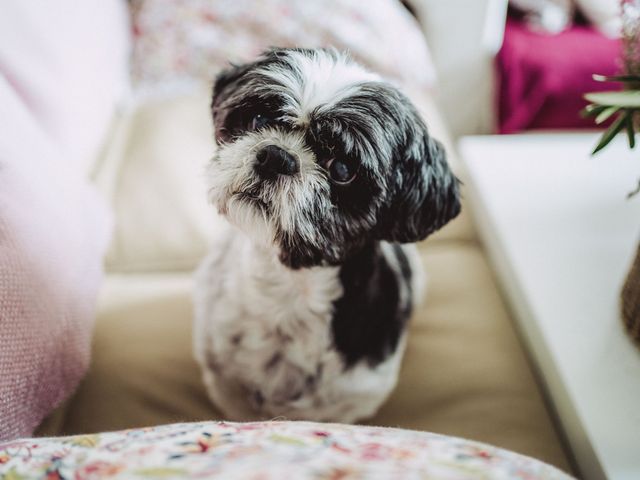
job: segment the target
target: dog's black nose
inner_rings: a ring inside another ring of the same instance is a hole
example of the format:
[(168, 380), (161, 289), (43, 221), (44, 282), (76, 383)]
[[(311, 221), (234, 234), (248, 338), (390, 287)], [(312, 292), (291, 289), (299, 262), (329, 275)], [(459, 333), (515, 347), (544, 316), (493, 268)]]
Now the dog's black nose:
[(255, 167), (257, 172), (264, 177), (273, 177), (278, 174), (285, 175), (293, 175), (299, 172), (299, 164), (295, 157), (283, 149), (275, 145), (268, 145), (260, 150), (257, 154)]

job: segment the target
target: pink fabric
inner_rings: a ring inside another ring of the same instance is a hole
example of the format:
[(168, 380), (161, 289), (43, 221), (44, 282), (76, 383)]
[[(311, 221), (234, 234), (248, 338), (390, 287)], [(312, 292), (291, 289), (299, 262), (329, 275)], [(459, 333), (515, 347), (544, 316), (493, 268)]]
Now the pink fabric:
[(123, 87), (115, 80), (127, 72), (126, 36), (127, 28), (126, 5), (120, 0), (87, 0), (80, 3), (70, 0), (62, 0), (50, 7), (17, 0), (6, 0), (0, 22), (0, 439), (29, 435), (45, 416), (73, 392), (89, 364), (91, 336), (96, 299), (102, 273), (102, 259), (109, 236), (110, 219), (105, 205), (88, 180), (87, 173), (102, 142)]
[(29, 435), (42, 419), (74, 389), (88, 365), (94, 308), (101, 272), (101, 260), (107, 237), (107, 214), (100, 200), (85, 179), (71, 171), (60, 151), (49, 140), (5, 80), (0, 76), (0, 103), (4, 111), (0, 119), (0, 234), (0, 439)]
[(0, 18), (0, 72), (31, 111), (35, 113), (35, 119), (52, 141), (65, 150), (66, 161), (88, 173), (110, 124), (116, 102), (128, 88), (128, 61), (131, 41), (128, 9), (125, 0), (61, 0), (46, 5), (20, 0), (3, 0)]
[(621, 53), (621, 40), (607, 38), (590, 27), (577, 25), (557, 35), (547, 35), (533, 32), (520, 22), (511, 19), (507, 22), (503, 46), (497, 58), (497, 67), (499, 79), (499, 133), (513, 133), (526, 129), (594, 128), (593, 120), (580, 118), (579, 112), (587, 104), (582, 95), (587, 92), (616, 89), (616, 84), (595, 82), (592, 78), (593, 74), (613, 75), (620, 70), (619, 61)]

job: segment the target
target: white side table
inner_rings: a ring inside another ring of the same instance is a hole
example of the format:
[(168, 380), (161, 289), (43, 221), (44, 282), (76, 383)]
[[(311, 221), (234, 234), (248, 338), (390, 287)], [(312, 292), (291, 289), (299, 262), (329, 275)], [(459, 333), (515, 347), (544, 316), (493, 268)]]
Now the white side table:
[(626, 336), (619, 315), (619, 291), (640, 239), (640, 196), (627, 201), (626, 194), (634, 189), (640, 176), (640, 151), (629, 151), (623, 138), (619, 138), (597, 157), (589, 157), (598, 134), (538, 134), (466, 137), (461, 140), (460, 148), (469, 176), (465, 191), (477, 218), (479, 230), (516, 317), (528, 348), (558, 415), (584, 479), (640, 480), (640, 349)]

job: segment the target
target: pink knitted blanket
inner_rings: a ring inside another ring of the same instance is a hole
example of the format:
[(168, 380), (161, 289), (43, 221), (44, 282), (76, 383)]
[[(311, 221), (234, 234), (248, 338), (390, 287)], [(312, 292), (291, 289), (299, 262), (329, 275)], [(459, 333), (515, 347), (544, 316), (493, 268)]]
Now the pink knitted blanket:
[[(46, 415), (72, 393), (89, 365), (91, 336), (96, 300), (102, 273), (102, 259), (109, 236), (110, 219), (104, 204), (87, 179), (87, 172), (105, 135), (114, 107), (116, 72), (126, 73), (126, 55), (115, 55), (126, 42), (127, 27), (126, 16), (113, 20), (127, 8), (120, 0), (89, 0), (81, 4), (64, 0), (53, 9), (17, 0), (9, 0), (3, 7), (0, 25), (0, 440), (29, 435)], [(83, 37), (94, 39), (91, 49), (82, 44)], [(121, 28), (112, 28), (118, 21), (122, 21)], [(98, 61), (105, 71), (94, 68)], [(112, 65), (121, 59), (119, 70)]]
[[(101, 258), (105, 244), (107, 217), (96, 195), (82, 178), (72, 175), (56, 155), (55, 150), (10, 95), (6, 83), (0, 82), (0, 105), (11, 110), (11, 121), (0, 117), (0, 204), (0, 439), (28, 435), (49, 411), (71, 392), (88, 366), (91, 328), (101, 271)], [(21, 146), (11, 139), (18, 128), (22, 134), (29, 132)]]

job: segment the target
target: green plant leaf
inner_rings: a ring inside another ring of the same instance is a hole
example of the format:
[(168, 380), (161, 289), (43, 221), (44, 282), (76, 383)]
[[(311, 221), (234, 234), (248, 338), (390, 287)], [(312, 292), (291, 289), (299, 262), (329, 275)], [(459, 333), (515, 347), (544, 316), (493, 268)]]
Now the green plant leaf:
[(603, 82), (621, 82), (625, 83), (630, 82), (640, 82), (640, 75), (620, 75), (608, 76), (595, 74), (591, 77), (596, 81)]
[(625, 123), (629, 146), (632, 150), (635, 146), (635, 133), (633, 117), (633, 112), (627, 112), (625, 119)]
[(612, 107), (607, 107), (596, 116), (595, 121), (596, 124), (600, 124), (607, 120), (609, 118), (615, 113), (620, 110), (620, 108), (616, 106), (610, 106)]
[(598, 144), (592, 153), (594, 155), (601, 150), (612, 141), (612, 140), (622, 129), (626, 123), (626, 119), (630, 114), (627, 110), (619, 115), (609, 128), (604, 132)]
[(600, 105), (590, 104), (585, 107), (585, 108), (581, 110), (580, 115), (584, 118), (593, 117), (591, 116), (596, 116), (605, 110), (610, 107), (606, 105)]
[(595, 92), (585, 94), (584, 98), (593, 103), (600, 105), (624, 107), (625, 108), (640, 108), (640, 91), (627, 90), (627, 91)]

